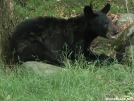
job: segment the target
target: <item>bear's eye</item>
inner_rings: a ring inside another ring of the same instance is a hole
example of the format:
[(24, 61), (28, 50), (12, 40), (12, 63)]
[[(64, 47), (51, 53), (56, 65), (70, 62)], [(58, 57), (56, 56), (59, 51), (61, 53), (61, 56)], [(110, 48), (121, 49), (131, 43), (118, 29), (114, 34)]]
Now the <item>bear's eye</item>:
[(107, 22), (106, 20), (105, 25), (108, 25), (108, 21)]
[(105, 27), (107, 27), (109, 23), (108, 22), (107, 20), (104, 24)]

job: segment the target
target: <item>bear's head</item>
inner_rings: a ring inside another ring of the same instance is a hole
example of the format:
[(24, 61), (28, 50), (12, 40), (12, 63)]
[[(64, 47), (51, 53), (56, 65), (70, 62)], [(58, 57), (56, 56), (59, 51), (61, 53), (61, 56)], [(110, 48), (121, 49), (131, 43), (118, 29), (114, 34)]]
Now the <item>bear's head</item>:
[(104, 8), (103, 7), (100, 11), (94, 12), (93, 13), (92, 7), (88, 6), (85, 6), (84, 11), (84, 15), (86, 16), (87, 22), (89, 26), (88, 26), (91, 31), (95, 34), (97, 35), (95, 36), (100, 36), (106, 38), (110, 38), (108, 39), (114, 38), (115, 35), (119, 33), (119, 30), (118, 29), (114, 27), (112, 21), (105, 15), (109, 12), (110, 8), (110, 4), (106, 4)]

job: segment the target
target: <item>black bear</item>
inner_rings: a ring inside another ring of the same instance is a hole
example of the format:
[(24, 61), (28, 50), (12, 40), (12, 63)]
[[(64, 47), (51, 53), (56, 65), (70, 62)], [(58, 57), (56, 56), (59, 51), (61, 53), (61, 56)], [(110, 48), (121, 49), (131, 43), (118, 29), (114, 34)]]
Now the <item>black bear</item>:
[[(67, 48), (69, 52), (67, 55), (68, 55), (69, 59), (73, 60), (76, 59), (77, 54), (79, 53), (83, 54), (88, 61), (91, 61), (99, 58), (94, 55), (90, 53), (92, 53), (89, 48), (91, 43), (96, 37), (100, 36), (106, 38), (110, 38), (118, 33), (118, 30), (113, 26), (111, 21), (106, 15), (110, 9), (110, 4), (106, 4), (104, 8), (99, 11), (95, 12), (93, 12), (92, 8), (89, 6), (85, 6), (84, 9), (84, 14), (79, 15), (81, 16), (74, 17), (67, 19), (58, 18), (50, 17), (39, 17), (26, 20), (18, 25), (13, 33), (11, 37), (10, 45), (11, 49), (12, 57), (15, 63), (30, 61), (40, 60), (41, 61), (45, 61), (53, 64), (60, 65), (62, 60), (64, 60), (64, 55), (63, 57), (62, 52), (65, 52), (66, 50), (64, 46), (67, 45)], [(100, 58), (101, 60), (101, 56), (99, 56)]]

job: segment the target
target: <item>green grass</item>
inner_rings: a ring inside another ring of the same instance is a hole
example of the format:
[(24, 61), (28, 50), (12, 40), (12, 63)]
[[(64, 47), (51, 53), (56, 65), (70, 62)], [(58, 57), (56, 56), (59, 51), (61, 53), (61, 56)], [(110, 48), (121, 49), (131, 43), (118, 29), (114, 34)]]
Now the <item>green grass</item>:
[[(78, 15), (79, 14), (83, 13), (83, 7), (86, 5), (90, 5), (91, 2), (94, 10), (99, 10), (104, 7), (105, 4), (107, 3), (106, 0), (100, 0), (102, 1), (98, 0), (15, 0), (14, 4), (16, 9), (17, 14), (20, 20), (29, 18), (36, 16), (50, 16), (66, 18)], [(121, 7), (123, 6), (117, 6), (119, 5), (114, 2), (111, 2), (111, 8), (110, 12), (113, 13), (123, 13), (125, 12), (124, 8)]]
[[(70, 68), (66, 69), (69, 71), (64, 71), (46, 76), (40, 76), (30, 71), (26, 71), (25, 69), (17, 68), (17, 74), (14, 70), (10, 75), (4, 74), (6, 73), (0, 74), (0, 101), (105, 101), (105, 98), (116, 98), (114, 97), (125, 98), (126, 96), (133, 97), (134, 97), (134, 71), (130, 67), (118, 65), (103, 66), (103, 68), (97, 68), (93, 65), (85, 65), (89, 68), (85, 69), (77, 68)], [(77, 66), (79, 65), (78, 63)]]

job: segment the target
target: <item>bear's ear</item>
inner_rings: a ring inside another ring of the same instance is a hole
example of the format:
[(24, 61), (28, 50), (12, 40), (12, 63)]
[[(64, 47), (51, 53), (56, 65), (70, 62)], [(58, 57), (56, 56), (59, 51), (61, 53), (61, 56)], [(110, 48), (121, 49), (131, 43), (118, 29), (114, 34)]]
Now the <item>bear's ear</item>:
[(102, 10), (101, 8), (101, 12), (105, 13), (106, 14), (109, 12), (110, 8), (110, 4), (108, 2)]
[(91, 7), (89, 6), (85, 6), (84, 9), (84, 14), (87, 18), (91, 19), (94, 18), (95, 15)]

